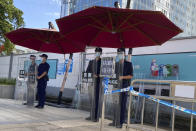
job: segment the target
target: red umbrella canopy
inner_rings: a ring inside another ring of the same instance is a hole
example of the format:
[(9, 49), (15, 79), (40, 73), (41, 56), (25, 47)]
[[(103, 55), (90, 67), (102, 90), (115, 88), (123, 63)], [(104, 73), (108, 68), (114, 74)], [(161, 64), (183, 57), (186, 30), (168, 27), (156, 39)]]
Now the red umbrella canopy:
[(73, 39), (81, 42), (89, 46), (108, 47), (115, 48), (119, 48), (123, 47), (128, 48), (147, 46), (159, 45), (167, 41), (181, 32), (183, 31), (170, 21), (162, 12), (158, 11), (135, 10), (104, 7), (97, 7), (95, 6), (71, 15), (56, 20), (58, 26), (62, 34), (70, 39)]
[(20, 28), (20, 29), (7, 33), (6, 35), (9, 40), (15, 44), (18, 45), (32, 49), (39, 51), (48, 52), (65, 54), (70, 53), (81, 52), (85, 51), (85, 45), (78, 42), (76, 42), (72, 41), (61, 35), (58, 31), (50, 29), (38, 29), (24, 28)]

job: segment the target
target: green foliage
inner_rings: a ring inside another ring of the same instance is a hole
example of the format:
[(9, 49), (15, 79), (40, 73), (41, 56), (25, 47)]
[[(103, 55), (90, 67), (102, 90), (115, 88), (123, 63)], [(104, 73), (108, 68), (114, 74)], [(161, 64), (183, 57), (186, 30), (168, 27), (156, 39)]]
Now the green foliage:
[(0, 85), (15, 85), (16, 83), (16, 79), (10, 79), (4, 78), (0, 78)]
[(5, 36), (5, 34), (11, 31), (19, 28), (24, 26), (24, 21), (22, 17), (23, 13), (23, 12), (14, 6), (13, 1), (14, 0), (0, 0), (0, 43), (4, 44), (4, 51), (8, 56), (11, 53), (14, 48), (14, 46)]

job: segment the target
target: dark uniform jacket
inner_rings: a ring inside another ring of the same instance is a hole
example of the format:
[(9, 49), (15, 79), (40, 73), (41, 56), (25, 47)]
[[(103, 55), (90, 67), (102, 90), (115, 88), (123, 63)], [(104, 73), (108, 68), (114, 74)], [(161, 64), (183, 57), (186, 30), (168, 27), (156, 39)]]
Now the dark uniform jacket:
[[(50, 66), (46, 61), (45, 63), (41, 63), (38, 68), (38, 76), (40, 76), (45, 72), (47, 72), (48, 73)], [(39, 81), (48, 81), (49, 80), (48, 75), (48, 74), (43, 77), (44, 78), (39, 79)]]
[[(98, 75), (100, 74), (100, 68), (101, 68), (101, 59), (99, 59), (98, 61), (95, 60), (92, 60), (89, 63), (86, 71), (86, 73), (92, 73)], [(97, 69), (95, 68), (95, 65), (97, 66)], [(95, 62), (97, 62), (96, 64)], [(95, 64), (95, 65), (94, 64)], [(97, 65), (96, 65), (97, 64)]]
[[(115, 72), (117, 75), (117, 77), (122, 76), (126, 76), (130, 75), (133, 76), (133, 68), (132, 63), (125, 60), (123, 64), (120, 64), (120, 62), (117, 62), (115, 66)], [(127, 80), (123, 80), (123, 88), (124, 88), (128, 86), (130, 86), (131, 80), (132, 79), (125, 79)], [(121, 65), (124, 65), (122, 69)], [(123, 74), (122, 72), (123, 69)]]

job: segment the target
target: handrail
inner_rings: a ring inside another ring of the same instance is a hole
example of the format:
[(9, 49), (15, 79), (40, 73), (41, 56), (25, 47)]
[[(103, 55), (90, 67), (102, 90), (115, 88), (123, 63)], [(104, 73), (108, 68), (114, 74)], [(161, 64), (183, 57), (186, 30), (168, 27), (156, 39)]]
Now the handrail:
[(162, 83), (166, 83), (171, 84), (172, 83), (176, 83), (180, 82), (181, 84), (188, 83), (195, 83), (196, 85), (196, 81), (187, 81), (173, 80), (160, 80), (146, 79), (134, 79), (133, 81), (132, 79), (131, 85), (132, 85), (136, 82), (151, 82)]
[[(104, 127), (104, 119), (105, 105), (106, 95), (111, 94), (118, 92), (125, 92), (130, 90), (130, 98), (128, 108), (128, 114), (127, 125), (126, 130), (129, 131), (130, 123), (130, 116), (131, 108), (132, 96), (140, 96), (140, 95), (144, 97), (142, 104), (143, 104), (142, 111), (141, 116), (142, 114), (141, 120), (142, 118), (141, 124), (143, 125), (145, 102), (145, 98), (148, 98), (152, 100), (153, 101), (158, 102), (156, 108), (156, 126), (155, 131), (158, 131), (158, 123), (159, 111), (160, 103), (164, 105), (168, 103), (165, 102), (160, 100), (168, 100), (173, 101), (173, 106), (172, 106), (168, 104), (172, 109), (172, 131), (174, 131), (175, 115), (175, 109), (180, 110), (185, 112), (191, 114), (191, 116), (190, 131), (194, 130), (193, 129), (193, 113), (195, 116), (194, 107), (195, 102), (196, 104), (196, 99), (187, 98), (179, 97), (169, 97), (163, 96), (145, 95), (146, 94), (136, 92), (134, 93), (133, 87), (134, 83), (138, 82), (153, 83), (160, 83), (158, 84), (164, 83), (171, 84), (172, 87), (175, 87), (172, 85), (182, 84), (184, 85), (189, 84), (194, 85), (196, 88), (196, 82), (190, 81), (182, 81), (164, 80), (149, 80), (139, 79), (133, 80), (131, 84), (132, 86), (130, 87), (117, 90), (111, 92), (111, 91), (107, 92), (108, 86), (108, 80), (110, 79), (107, 79), (107, 84), (105, 81), (104, 84), (104, 95), (102, 109), (102, 114), (100, 124), (100, 131), (102, 131)], [(193, 103), (192, 104), (192, 111), (182, 107), (175, 105), (176, 101), (180, 101)], [(180, 109), (183, 108), (183, 110)]]
[[(162, 84), (160, 83), (175, 84), (188, 84), (195, 85), (196, 87), (196, 81), (186, 81), (170, 80), (153, 80), (147, 79), (149, 80), (141, 79), (136, 79), (131, 82), (132, 87), (134, 84), (134, 83), (138, 82), (153, 83), (158, 83)], [(159, 96), (155, 96), (153, 95), (154, 98), (166, 100), (172, 100), (174, 103), (175, 105), (176, 101), (191, 102), (192, 104), (192, 110), (194, 110), (194, 104), (196, 103), (196, 99), (187, 98), (179, 97), (171, 97)], [(132, 96), (137, 96), (139, 95), (135, 95), (130, 92), (130, 95), (128, 108), (128, 112), (127, 125), (126, 130), (128, 131), (130, 126), (130, 116), (131, 108)], [(157, 104), (156, 117), (156, 126), (155, 131), (159, 130), (158, 129), (158, 118), (159, 108), (159, 104)], [(172, 131), (174, 131), (175, 114), (175, 108), (173, 108), (172, 115)], [(191, 118), (190, 131), (194, 130), (193, 129), (193, 115), (191, 115)], [(142, 116), (143, 114), (144, 116), (144, 105), (142, 108)], [(143, 124), (143, 116), (142, 117), (142, 121), (141, 124)], [(143, 106), (145, 102), (144, 100), (143, 104)]]

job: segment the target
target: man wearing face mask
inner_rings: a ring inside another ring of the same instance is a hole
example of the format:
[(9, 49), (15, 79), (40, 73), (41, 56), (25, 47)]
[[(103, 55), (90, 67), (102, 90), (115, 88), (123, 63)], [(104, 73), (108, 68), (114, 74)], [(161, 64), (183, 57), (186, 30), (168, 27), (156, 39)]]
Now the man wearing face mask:
[(38, 66), (38, 73), (37, 77), (38, 83), (37, 87), (38, 93), (38, 105), (34, 107), (41, 109), (44, 108), (45, 100), (45, 90), (47, 85), (47, 81), (49, 80), (48, 76), (48, 72), (50, 67), (48, 63), (46, 62), (48, 57), (46, 54), (42, 54), (41, 57), (40, 55), (42, 63)]
[(87, 68), (86, 73), (91, 73), (93, 77), (93, 81), (94, 85), (89, 86), (88, 90), (89, 94), (89, 98), (91, 106), (91, 108), (90, 117), (86, 118), (86, 120), (90, 120), (96, 122), (97, 122), (99, 117), (98, 114), (99, 102), (100, 86), (100, 75), (99, 77), (100, 73), (101, 61), (102, 48), (96, 48), (95, 51), (95, 59), (90, 61)]
[[(116, 75), (119, 80), (119, 83), (116, 88), (119, 89), (126, 88), (131, 85), (130, 84), (130, 83), (133, 76), (133, 70), (132, 63), (125, 60), (125, 49), (123, 48), (118, 48), (117, 51), (116, 63), (115, 70)], [(113, 99), (114, 109), (114, 116), (113, 123), (108, 124), (111, 126), (116, 126), (118, 128), (122, 128), (122, 125), (125, 121), (126, 104), (127, 100), (127, 92), (123, 92), (123, 93), (116, 94)], [(114, 90), (116, 90), (115, 88)]]

